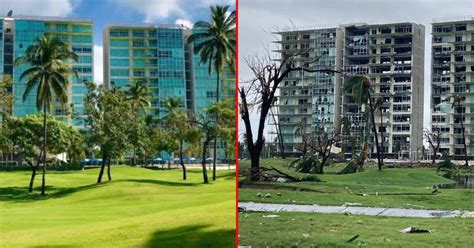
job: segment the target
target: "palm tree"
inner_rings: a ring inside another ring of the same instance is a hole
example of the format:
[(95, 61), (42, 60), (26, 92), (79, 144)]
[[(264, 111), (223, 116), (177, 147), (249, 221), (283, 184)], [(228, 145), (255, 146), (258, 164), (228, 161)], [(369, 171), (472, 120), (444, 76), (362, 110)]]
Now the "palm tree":
[(468, 164), (467, 145), (466, 143), (465, 130), (462, 113), (462, 107), (461, 103), (463, 99), (462, 98), (460, 95), (454, 95), (453, 98), (453, 102), (451, 106), (451, 108), (455, 110), (455, 115), (458, 114), (457, 119), (459, 119), (459, 120), (461, 127), (463, 141), (465, 157), (465, 165), (467, 168)]
[(68, 103), (68, 89), (70, 82), (69, 76), (74, 75), (78, 77), (77, 73), (72, 67), (70, 60), (77, 61), (79, 56), (69, 49), (68, 45), (55, 36), (51, 35), (47, 35), (37, 39), (34, 44), (28, 47), (24, 54), (15, 60), (15, 66), (27, 64), (28, 68), (20, 75), (20, 80), (26, 80), (26, 88), (22, 98), (24, 102), (34, 88), (37, 88), (36, 100), (36, 104), (38, 111), (43, 110), (44, 119), (43, 120), (43, 129), (42, 152), (41, 151), (43, 162), (41, 195), (45, 194), (46, 149), (47, 141), (47, 115), (51, 108), (51, 103), (55, 97), (63, 104)]
[(127, 100), (132, 101), (132, 103), (135, 109), (140, 109), (146, 112), (147, 109), (151, 104), (149, 100), (150, 98), (150, 93), (147, 86), (146, 86), (144, 81), (143, 80), (139, 80), (132, 83), (128, 90), (128, 95)]
[(168, 113), (165, 120), (165, 124), (170, 130), (174, 138), (179, 140), (179, 152), (180, 164), (182, 168), (183, 174), (183, 180), (187, 180), (186, 173), (186, 168), (184, 164), (183, 158), (183, 154), (184, 142), (188, 142), (188, 144), (195, 143), (197, 138), (199, 137), (199, 132), (190, 125), (188, 116), (186, 112), (179, 109), (180, 103), (181, 101), (178, 99), (170, 98), (165, 101), (165, 108)]
[(356, 101), (360, 106), (364, 105), (368, 105), (371, 116), (372, 128), (375, 138), (375, 143), (377, 151), (378, 165), (378, 169), (381, 170), (382, 168), (382, 162), (380, 154), (380, 150), (377, 132), (375, 122), (375, 118), (374, 114), (375, 110), (374, 105), (372, 101), (371, 94), (371, 84), (370, 79), (364, 76), (354, 76), (344, 83), (343, 87), (343, 91), (348, 93), (352, 92), (353, 95)]
[[(149, 100), (150, 98), (150, 93), (147, 86), (145, 85), (145, 81), (141, 80), (137, 80), (139, 81), (132, 82), (132, 83), (127, 92), (127, 101), (131, 101), (134, 111), (137, 111), (137, 115), (139, 110), (142, 110), (145, 114), (147, 111), (147, 109), (151, 104)], [(133, 152), (132, 165), (135, 166), (136, 154), (136, 148), (137, 147), (133, 146)]]
[[(188, 38), (188, 43), (195, 43), (194, 50), (196, 54), (199, 53), (200, 57), (200, 63), (204, 64), (208, 62), (208, 72), (210, 75), (213, 69), (217, 75), (216, 84), (216, 101), (219, 101), (220, 77), (225, 65), (233, 72), (235, 71), (235, 61), (236, 53), (235, 49), (236, 45), (236, 16), (235, 11), (228, 13), (229, 6), (211, 6), (211, 22), (198, 21), (194, 26), (197, 31)], [(217, 144), (217, 136), (214, 140), (213, 176), (214, 181), (216, 178), (216, 166)]]
[(383, 96), (379, 96), (376, 100), (374, 108), (379, 110), (380, 118), (380, 127), (381, 145), (381, 149), (380, 151), (382, 163), (383, 165), (383, 159), (384, 147), (383, 149), (384, 144), (384, 140), (383, 131), (384, 133), (383, 127), (384, 129), (383, 122), (383, 108), (382, 110), (383, 104)]

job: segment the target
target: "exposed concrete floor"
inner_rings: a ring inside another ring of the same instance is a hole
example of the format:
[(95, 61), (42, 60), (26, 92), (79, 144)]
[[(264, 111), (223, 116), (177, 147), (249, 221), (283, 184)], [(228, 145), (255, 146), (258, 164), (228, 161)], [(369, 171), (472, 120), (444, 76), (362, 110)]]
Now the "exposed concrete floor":
[(330, 206), (308, 205), (280, 204), (259, 203), (247, 202), (239, 202), (239, 208), (243, 208), (247, 211), (270, 212), (298, 212), (321, 213), (339, 213), (343, 214), (347, 213), (357, 215), (381, 216), (392, 217), (415, 217), (419, 218), (448, 217), (460, 217), (465, 218), (474, 217), (474, 211), (454, 210), (429, 210), (413, 209), (391, 208), (362, 207), (344, 206)]

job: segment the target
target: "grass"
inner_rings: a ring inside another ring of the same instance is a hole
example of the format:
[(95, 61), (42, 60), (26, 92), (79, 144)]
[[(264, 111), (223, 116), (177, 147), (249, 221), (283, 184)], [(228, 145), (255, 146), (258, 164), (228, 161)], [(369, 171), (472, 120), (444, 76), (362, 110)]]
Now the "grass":
[[(20, 171), (14, 172), (0, 172), (0, 243), (2, 247), (54, 246), (70, 247), (235, 247), (235, 173), (218, 171), (218, 180), (207, 185), (202, 184), (202, 175), (200, 170), (188, 170), (188, 181), (181, 180), (181, 171), (175, 170), (159, 171), (128, 167), (112, 167), (113, 181), (99, 185), (95, 184), (99, 169), (81, 171), (47, 172), (47, 196), (41, 197), (38, 192), (39, 188), (32, 194), (27, 193), (27, 186), (29, 179), (29, 172)], [(36, 186), (40, 186), (40, 176), (36, 181)]]
[[(407, 218), (392, 218), (361, 216), (351, 216), (331, 214), (299, 213), (288, 213), (278, 212), (279, 218), (263, 218), (262, 216), (270, 213), (239, 213), (239, 244), (252, 246), (253, 248), (276, 247), (474, 247), (474, 239), (472, 239), (472, 230), (474, 230), (474, 221), (470, 219), (429, 219)], [(410, 226), (425, 229), (430, 229), (434, 233), (406, 234), (398, 231)], [(346, 242), (357, 234), (361, 236), (350, 243)]]
[[(253, 183), (247, 182), (245, 178), (241, 178), (244, 188), (239, 189), (239, 201), (246, 201), (276, 203), (333, 205), (342, 205), (347, 202), (360, 203), (364, 206), (377, 207), (388, 207), (434, 209), (455, 209), (474, 210), (474, 189), (440, 189), (441, 193), (435, 195), (431, 194), (433, 185), (454, 182), (439, 175), (434, 168), (386, 168), (379, 172), (374, 164), (366, 166), (364, 172), (344, 175), (336, 175), (346, 164), (340, 164), (325, 168), (326, 174), (316, 176), (325, 182), (310, 182), (288, 183), (265, 182)], [(306, 174), (296, 172), (286, 166), (291, 160), (273, 159), (264, 159), (261, 164), (266, 167), (270, 165), (297, 177), (302, 177)], [(245, 173), (250, 164), (246, 161), (239, 163), (241, 170), (241, 175)], [(258, 195), (270, 193), (271, 197), (265, 198)], [(367, 196), (358, 195), (358, 193), (366, 194)]]

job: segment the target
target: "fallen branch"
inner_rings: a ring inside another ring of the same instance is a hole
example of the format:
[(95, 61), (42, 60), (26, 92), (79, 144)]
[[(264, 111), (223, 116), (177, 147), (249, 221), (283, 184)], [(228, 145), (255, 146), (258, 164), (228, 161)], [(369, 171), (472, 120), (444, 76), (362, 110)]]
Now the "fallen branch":
[(278, 173), (295, 182), (300, 182), (301, 180), (301, 179), (294, 177), (277, 169), (272, 166), (271, 165), (271, 169), (272, 169)]

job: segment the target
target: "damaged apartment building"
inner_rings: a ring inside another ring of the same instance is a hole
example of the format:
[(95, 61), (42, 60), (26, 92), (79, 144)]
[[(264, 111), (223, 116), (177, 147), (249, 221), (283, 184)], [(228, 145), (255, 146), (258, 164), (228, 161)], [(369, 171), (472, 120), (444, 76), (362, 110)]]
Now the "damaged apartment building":
[[(313, 61), (318, 61), (310, 66), (335, 70), (342, 72), (331, 74), (322, 73), (294, 72), (290, 73), (280, 86), (280, 95), (278, 105), (278, 124), (285, 154), (298, 155), (299, 151), (298, 147), (303, 139), (301, 130), (310, 134), (317, 125), (323, 126), (329, 133), (338, 128), (342, 117), (347, 117), (351, 123), (351, 135), (355, 141), (355, 150), (359, 152), (361, 143), (364, 138), (363, 131), (366, 127), (366, 122), (362, 120), (363, 112), (356, 102), (353, 96), (342, 91), (343, 82), (356, 75), (367, 76), (371, 82), (374, 99), (382, 99), (382, 108), (375, 113), (375, 120), (380, 142), (386, 154), (398, 154), (403, 153), (413, 157), (420, 156), (423, 143), (423, 113), (424, 47), (425, 30), (423, 25), (412, 23), (379, 24), (375, 25), (362, 23), (343, 25), (331, 28), (283, 31), (278, 33), (281, 37), (279, 51), (283, 54), (289, 54), (304, 50), (309, 51), (303, 53), (295, 59), (295, 66), (304, 65)], [(373, 144), (374, 136), (367, 137), (368, 144)], [(370, 152), (375, 152), (375, 146), (369, 145)], [(352, 148), (346, 147), (345, 152)]]
[[(474, 100), (473, 86), (474, 82), (474, 18), (465, 19), (442, 21), (435, 21), (432, 25), (432, 73), (431, 84), (432, 88), (431, 97), (431, 119), (430, 121), (432, 132), (441, 134), (440, 153), (446, 153), (451, 155), (460, 156), (465, 154), (465, 150), (462, 132), (463, 125), (466, 140), (467, 154), (471, 156), (474, 155), (474, 147), (472, 142), (474, 138)], [(452, 107), (453, 97), (458, 96), (461, 98), (460, 107)]]

